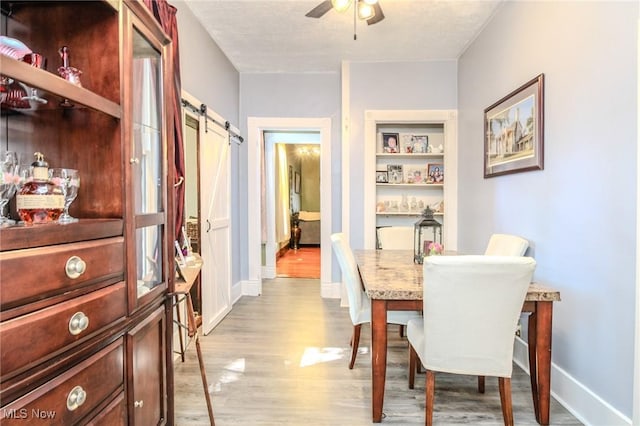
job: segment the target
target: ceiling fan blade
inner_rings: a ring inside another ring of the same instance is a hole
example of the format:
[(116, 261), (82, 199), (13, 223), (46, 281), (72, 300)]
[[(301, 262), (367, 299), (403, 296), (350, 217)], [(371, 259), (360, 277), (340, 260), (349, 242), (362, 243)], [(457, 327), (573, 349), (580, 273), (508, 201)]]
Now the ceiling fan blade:
[(324, 1), (320, 3), (320, 4), (310, 11), (305, 15), (306, 17), (319, 18), (323, 16), (325, 14), (330, 10), (332, 9), (332, 5), (331, 0), (324, 0)]
[(366, 21), (368, 25), (372, 25), (377, 23), (384, 19), (386, 17), (385, 16), (380, 5), (379, 1), (372, 5), (375, 11), (375, 15), (371, 18)]

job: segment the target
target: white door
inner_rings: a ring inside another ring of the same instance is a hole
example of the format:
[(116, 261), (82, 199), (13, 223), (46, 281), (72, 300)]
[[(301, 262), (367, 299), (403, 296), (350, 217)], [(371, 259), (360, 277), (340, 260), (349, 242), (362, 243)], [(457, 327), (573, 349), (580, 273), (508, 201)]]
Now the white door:
[(218, 324), (231, 309), (230, 197), (230, 159), (229, 134), (223, 128), (208, 121), (203, 120), (206, 131), (201, 130), (200, 157), (201, 236), (202, 240), (201, 255), (203, 259), (201, 278), (203, 331), (206, 335)]

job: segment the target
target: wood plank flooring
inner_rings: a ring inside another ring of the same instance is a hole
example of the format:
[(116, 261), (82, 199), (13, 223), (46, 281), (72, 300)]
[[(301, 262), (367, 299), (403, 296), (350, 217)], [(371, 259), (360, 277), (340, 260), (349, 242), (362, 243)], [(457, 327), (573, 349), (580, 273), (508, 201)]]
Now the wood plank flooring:
[(320, 247), (301, 247), (296, 250), (290, 249), (284, 253), (285, 254), (276, 260), (276, 273), (277, 277), (301, 278), (320, 278), (320, 259), (321, 251)]
[[(357, 426), (371, 424), (371, 362), (369, 352), (370, 328), (363, 325), (359, 354), (353, 370), (348, 370), (349, 342), (352, 328), (347, 309), (339, 306), (339, 299), (321, 299), (318, 280), (276, 279), (263, 281), (263, 296), (241, 298), (227, 317), (207, 336), (202, 336), (201, 341), (213, 404), (216, 426), (235, 425)], [(477, 394), (475, 377), (437, 374), (433, 423), (437, 425), (503, 425), (496, 379), (487, 377), (486, 394)], [(398, 336), (397, 328), (391, 325), (389, 335), (389, 351), (383, 425), (424, 425), (424, 373), (417, 376), (414, 391), (407, 388), (407, 341)], [(175, 362), (175, 394), (176, 424), (182, 426), (209, 425), (194, 344), (188, 347), (185, 363)], [(528, 375), (515, 365), (512, 383), (515, 425), (535, 425)], [(551, 425), (578, 425), (582, 424), (556, 401), (551, 401)]]

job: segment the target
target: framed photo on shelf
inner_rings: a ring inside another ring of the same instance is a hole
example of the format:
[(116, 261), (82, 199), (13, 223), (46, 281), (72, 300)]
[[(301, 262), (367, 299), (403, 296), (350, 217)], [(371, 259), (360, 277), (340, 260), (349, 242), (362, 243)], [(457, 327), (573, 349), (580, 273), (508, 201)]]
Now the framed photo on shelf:
[(484, 177), (488, 178), (506, 174), (534, 170), (542, 170), (544, 165), (544, 73), (534, 78), (484, 110)]
[(376, 171), (376, 183), (388, 183), (388, 174), (386, 170), (382, 170), (380, 171)]
[(444, 183), (444, 167), (442, 163), (433, 163), (428, 165), (427, 170), (427, 183), (433, 183), (437, 184)]
[(412, 152), (415, 153), (427, 153), (428, 151), (428, 135), (412, 135)]
[(383, 147), (383, 153), (400, 153), (399, 138), (399, 133), (382, 133)]
[(422, 168), (412, 167), (405, 167), (404, 182), (407, 183), (413, 183), (418, 184), (425, 183), (424, 179), (426, 175), (425, 172), (426, 170)]
[(403, 165), (399, 164), (388, 164), (387, 167), (388, 179), (388, 183), (396, 184), (400, 184), (404, 182), (403, 169)]

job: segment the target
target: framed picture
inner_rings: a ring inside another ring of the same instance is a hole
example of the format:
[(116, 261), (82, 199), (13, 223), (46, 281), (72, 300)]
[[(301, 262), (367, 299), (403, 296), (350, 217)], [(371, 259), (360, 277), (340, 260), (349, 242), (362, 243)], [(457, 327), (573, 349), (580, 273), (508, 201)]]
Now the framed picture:
[(294, 188), (295, 193), (300, 193), (301, 179), (300, 172), (299, 174), (296, 170), (295, 174), (294, 187)]
[(542, 170), (544, 165), (544, 73), (536, 77), (484, 110), (484, 177), (487, 178), (512, 173), (534, 170)]
[(410, 167), (406, 167), (404, 175), (404, 183), (413, 183), (417, 184), (424, 183), (424, 177), (426, 176), (424, 168)]
[(387, 166), (388, 182), (394, 184), (398, 184), (403, 183), (404, 176), (403, 175), (403, 165), (399, 164), (391, 164)]
[(427, 183), (435, 183), (437, 184), (444, 183), (444, 167), (442, 163), (434, 163), (428, 165), (427, 170)]
[(382, 170), (384, 171), (376, 171), (376, 183), (388, 183), (388, 174), (386, 170)]
[(412, 138), (412, 152), (415, 153), (427, 153), (428, 151), (428, 135), (413, 135)]
[(399, 138), (399, 133), (382, 133), (383, 145), (383, 153), (400, 153)]

